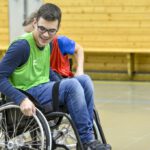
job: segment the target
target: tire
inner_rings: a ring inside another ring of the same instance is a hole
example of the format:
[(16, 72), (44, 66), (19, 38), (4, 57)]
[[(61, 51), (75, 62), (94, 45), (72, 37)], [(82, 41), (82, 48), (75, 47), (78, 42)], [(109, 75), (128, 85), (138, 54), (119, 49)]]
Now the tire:
[(0, 149), (3, 150), (7, 149), (8, 150), (14, 150), (18, 149), (23, 150), (36, 149), (43, 150), (44, 148), (44, 133), (43, 127), (40, 120), (37, 115), (33, 115), (32, 117), (25, 116), (20, 110), (19, 106), (12, 104), (5, 104), (0, 107)]
[(45, 145), (44, 143), (45, 147), (44, 149), (49, 150), (53, 149), (52, 148), (52, 140), (50, 127), (48, 123), (48, 122), (45, 117), (40, 110), (37, 109), (36, 115), (37, 115), (40, 120), (42, 124), (45, 136)]

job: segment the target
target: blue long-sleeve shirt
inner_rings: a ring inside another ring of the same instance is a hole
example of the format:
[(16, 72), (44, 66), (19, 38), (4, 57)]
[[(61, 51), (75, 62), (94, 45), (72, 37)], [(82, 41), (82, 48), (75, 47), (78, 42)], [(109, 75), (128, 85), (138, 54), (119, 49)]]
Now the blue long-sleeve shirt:
[[(26, 97), (23, 93), (13, 87), (10, 83), (8, 79), (12, 73), (13, 73), (16, 68), (26, 63), (28, 59), (30, 52), (30, 47), (27, 41), (25, 40), (20, 40), (11, 44), (4, 57), (0, 63), (0, 92), (1, 92), (11, 98), (16, 104), (20, 104), (22, 100)], [(73, 54), (75, 49), (75, 42), (64, 36), (58, 36), (58, 40), (59, 46), (61, 50), (62, 54)], [(41, 49), (42, 51), (42, 48)]]

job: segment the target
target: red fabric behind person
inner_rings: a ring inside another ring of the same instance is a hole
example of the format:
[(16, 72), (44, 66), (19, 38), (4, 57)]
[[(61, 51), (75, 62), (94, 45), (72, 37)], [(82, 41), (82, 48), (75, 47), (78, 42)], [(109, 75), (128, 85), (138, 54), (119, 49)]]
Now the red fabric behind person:
[(50, 56), (50, 65), (52, 70), (58, 73), (64, 77), (73, 77), (73, 73), (70, 70), (70, 65), (68, 55), (65, 55), (65, 56), (62, 54), (60, 49), (59, 46), (57, 37), (55, 37), (52, 42), (52, 52)]

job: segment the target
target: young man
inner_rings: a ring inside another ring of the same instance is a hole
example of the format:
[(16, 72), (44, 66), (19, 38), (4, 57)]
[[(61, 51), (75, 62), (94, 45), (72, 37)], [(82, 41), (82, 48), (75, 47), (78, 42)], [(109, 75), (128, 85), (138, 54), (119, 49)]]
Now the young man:
[[(61, 11), (59, 7), (51, 3), (47, 3), (42, 5), (38, 11), (37, 16), (33, 23), (34, 29), (32, 33), (28, 33), (20, 37), (15, 41), (11, 44), (6, 54), (0, 63), (0, 91), (7, 96), (13, 101), (20, 106), (21, 111), (27, 116), (31, 116), (36, 113), (36, 108), (29, 98), (18, 90), (19, 89), (23, 90), (29, 93), (42, 105), (51, 105), (52, 101), (52, 89), (55, 82), (49, 82), (49, 64), (50, 48), (49, 44), (55, 36), (59, 28), (61, 20)], [(93, 85), (91, 79), (86, 75), (81, 75), (74, 78), (62, 80), (60, 84), (59, 91), (59, 97), (60, 105), (66, 105), (70, 115), (74, 122), (78, 131), (82, 142), (85, 149), (103, 150), (104, 148), (102, 144), (98, 140), (97, 142), (93, 137)]]
[[(71, 77), (81, 75), (83, 75), (83, 68), (84, 56), (83, 49), (79, 44), (65, 36), (60, 35), (54, 37), (50, 44), (51, 49), (50, 64), (50, 68), (51, 66), (50, 72), (51, 76), (50, 77), (51, 81), (57, 81), (62, 79), (63, 78)], [(33, 22), (37, 15), (37, 14), (38, 13), (34, 12), (28, 17), (27, 17), (23, 23), (23, 27), (25, 32), (32, 32), (33, 30)], [(77, 66), (75, 74), (72, 73), (70, 69), (70, 64), (68, 55), (74, 55), (77, 65)]]

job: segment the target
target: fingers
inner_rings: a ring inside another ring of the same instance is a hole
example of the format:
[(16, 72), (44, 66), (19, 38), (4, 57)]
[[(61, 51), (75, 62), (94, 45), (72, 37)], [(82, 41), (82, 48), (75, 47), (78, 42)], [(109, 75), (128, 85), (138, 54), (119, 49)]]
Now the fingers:
[(36, 108), (34, 106), (30, 106), (28, 107), (22, 107), (21, 110), (24, 115), (29, 116), (34, 116), (32, 115), (36, 113)]
[(32, 114), (36, 114), (36, 109), (35, 104), (32, 108)]
[(20, 105), (20, 108), (23, 114), (27, 116), (34, 116), (32, 115), (36, 113), (36, 108), (34, 104), (27, 98), (25, 98)]

